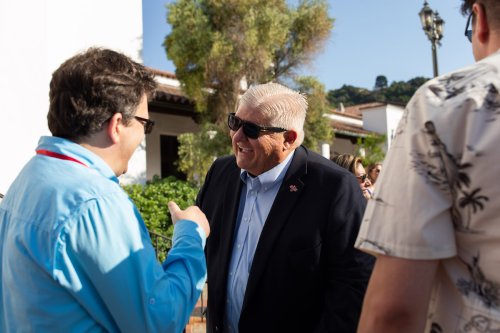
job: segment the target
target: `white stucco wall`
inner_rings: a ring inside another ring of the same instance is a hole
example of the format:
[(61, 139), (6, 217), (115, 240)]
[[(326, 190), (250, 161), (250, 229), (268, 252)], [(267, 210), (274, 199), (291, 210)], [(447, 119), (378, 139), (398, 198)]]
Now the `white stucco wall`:
[(386, 109), (386, 105), (380, 107), (367, 109), (362, 109), (363, 128), (366, 130), (382, 134), (386, 134), (387, 126)]
[(176, 136), (183, 133), (192, 132), (198, 132), (199, 127), (192, 118), (183, 116), (162, 114), (153, 112), (150, 112), (150, 118), (155, 121), (155, 126), (152, 132), (146, 138), (148, 150), (147, 151), (147, 172), (146, 176), (148, 180), (152, 179), (155, 175), (161, 176), (161, 150), (160, 139), (161, 135), (165, 135)]
[(402, 117), (404, 110), (402, 107), (392, 105), (388, 105), (387, 108), (387, 142), (388, 148), (391, 146), (393, 138), (396, 132), (397, 127)]
[[(0, 110), (0, 149), (2, 153), (0, 161), (0, 193), (4, 193), (22, 167), (33, 154), (39, 137), (43, 135), (49, 135), (46, 119), (48, 107), (48, 89), (51, 73), (66, 59), (78, 52), (92, 46), (108, 47), (122, 52), (139, 62), (142, 45), (142, 0), (26, 0), (24, 1), (0, 1), (0, 96), (2, 103)], [(137, 170), (130, 168), (131, 174), (144, 172), (145, 152)]]
[(389, 104), (380, 107), (367, 109), (362, 110), (363, 128), (367, 130), (386, 135), (386, 145), (385, 149), (388, 150), (392, 142), (393, 136), (403, 113), (403, 108), (399, 106)]

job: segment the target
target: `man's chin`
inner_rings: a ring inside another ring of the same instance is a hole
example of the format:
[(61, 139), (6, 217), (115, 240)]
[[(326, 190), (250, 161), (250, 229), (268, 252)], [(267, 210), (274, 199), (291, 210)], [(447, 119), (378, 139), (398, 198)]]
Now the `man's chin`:
[(246, 169), (244, 170), (248, 169), (248, 163), (245, 163), (245, 161), (237, 156), (236, 159), (237, 166), (241, 169)]

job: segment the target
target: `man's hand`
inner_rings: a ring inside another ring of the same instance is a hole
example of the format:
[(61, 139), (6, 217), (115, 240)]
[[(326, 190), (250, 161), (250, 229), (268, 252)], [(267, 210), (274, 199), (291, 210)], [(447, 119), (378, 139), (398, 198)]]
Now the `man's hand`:
[(186, 219), (184, 220), (190, 220), (194, 222), (203, 229), (207, 237), (208, 237), (210, 233), (210, 229), (207, 218), (204, 213), (200, 210), (198, 206), (191, 206), (185, 209), (186, 210), (181, 210), (178, 205), (174, 201), (168, 202), (168, 206), (172, 219), (174, 225), (178, 220)]

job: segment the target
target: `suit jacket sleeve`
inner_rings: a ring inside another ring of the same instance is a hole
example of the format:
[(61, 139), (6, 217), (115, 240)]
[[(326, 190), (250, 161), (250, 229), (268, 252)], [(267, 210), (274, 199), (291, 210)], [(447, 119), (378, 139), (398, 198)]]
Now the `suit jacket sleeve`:
[(325, 247), (326, 273), (326, 291), (324, 300), (325, 304), (320, 323), (316, 330), (318, 332), (354, 333), (356, 330), (366, 289), (374, 263), (375, 258), (354, 248), (354, 244), (364, 212), (366, 201), (362, 195), (355, 177), (343, 177), (341, 181), (331, 204), (330, 221), (328, 225), (327, 236), (328, 240)]
[(228, 269), (228, 263), (231, 252), (231, 242), (234, 231), (234, 223), (238, 205), (239, 195), (241, 190), (240, 171), (236, 164), (234, 156), (225, 156), (217, 159), (212, 165), (206, 176), (205, 181), (197, 197), (196, 203), (206, 215), (211, 229), (211, 233), (205, 248), (205, 252), (207, 260), (208, 290), (207, 323), (207, 332), (216, 332), (222, 329)]

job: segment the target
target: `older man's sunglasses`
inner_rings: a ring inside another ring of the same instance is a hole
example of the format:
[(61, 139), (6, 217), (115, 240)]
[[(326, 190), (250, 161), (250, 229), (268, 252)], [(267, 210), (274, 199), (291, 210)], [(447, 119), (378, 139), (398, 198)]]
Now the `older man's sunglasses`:
[(235, 131), (243, 127), (243, 133), (249, 138), (253, 139), (257, 139), (261, 132), (273, 132), (278, 133), (287, 131), (286, 129), (278, 127), (274, 127), (260, 126), (251, 122), (245, 121), (236, 116), (235, 117), (235, 113), (230, 113), (228, 116), (228, 126), (230, 130)]

